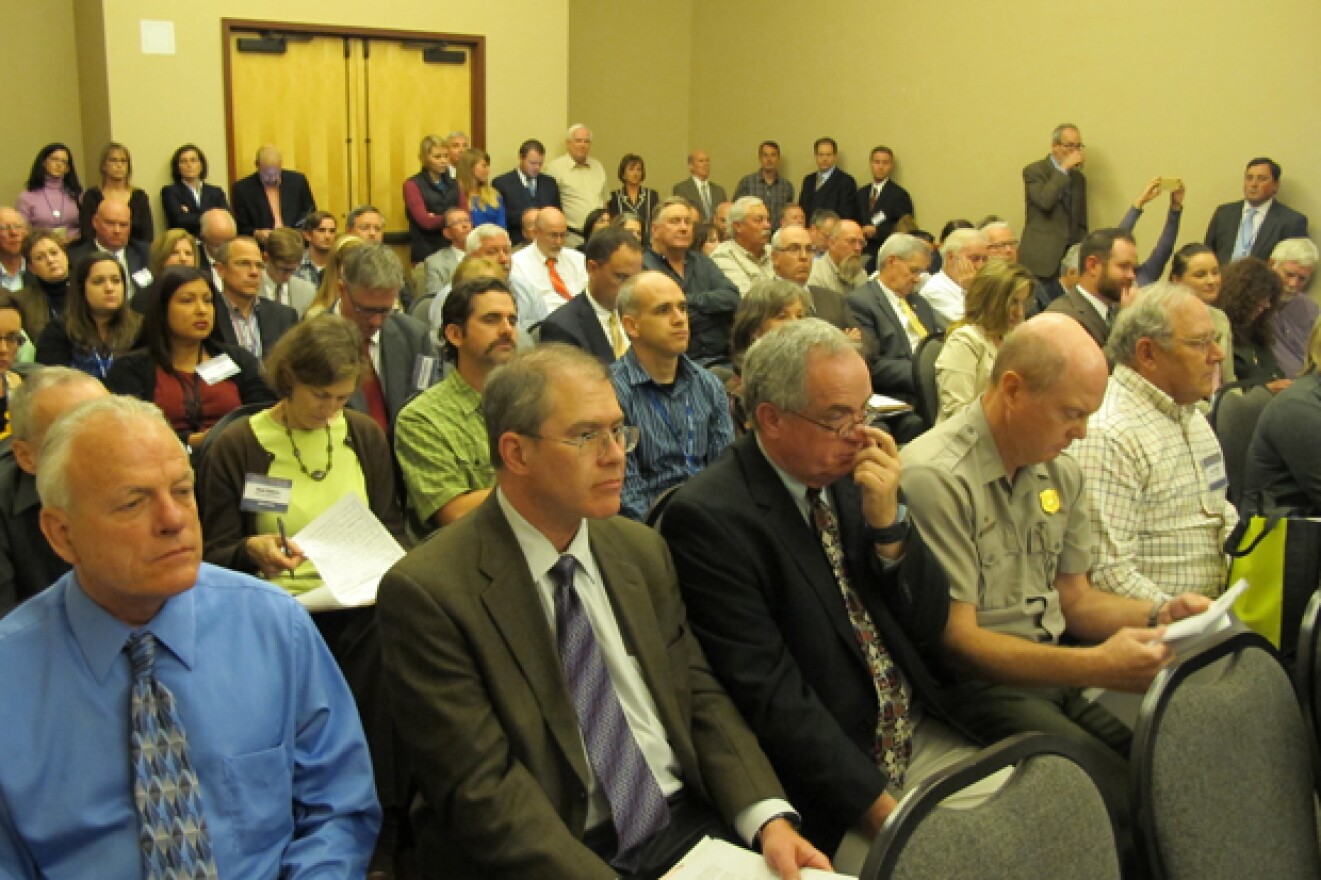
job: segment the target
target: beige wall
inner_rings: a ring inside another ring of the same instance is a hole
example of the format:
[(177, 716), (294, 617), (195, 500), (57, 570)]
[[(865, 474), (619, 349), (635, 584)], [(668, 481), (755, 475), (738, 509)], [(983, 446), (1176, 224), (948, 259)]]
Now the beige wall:
[(0, 139), (0, 204), (11, 205), (23, 188), (33, 159), (41, 147), (52, 141), (65, 142), (73, 150), (80, 177), (85, 175), (82, 148), (83, 134), (73, 0), (43, 0), (39, 3), (19, 0), (0, 0), (4, 12), (6, 83), (11, 93), (3, 111), (3, 135)]
[[(569, 122), (585, 122), (594, 132), (593, 154), (605, 164), (613, 189), (619, 160), (627, 152), (637, 153), (645, 159), (648, 185), (665, 197), (675, 182), (687, 175), (686, 156), (689, 149), (690, 86), (693, 0), (569, 0)], [(563, 132), (546, 145), (552, 157), (563, 152)]]
[[(1180, 242), (1201, 238), (1215, 204), (1241, 197), (1242, 166), (1252, 155), (1269, 154), (1285, 167), (1280, 198), (1321, 223), (1321, 118), (1307, 109), (1321, 103), (1321, 56), (1293, 48), (1285, 34), (1321, 34), (1321, 5), (1309, 0), (1260, 0), (1249, 12), (1227, 0), (1118, 0), (1103, 4), (988, 4), (962, 0), (933, 4), (837, 0), (822, 17), (808, 9), (741, 0), (705, 4), (693, 35), (691, 136), (710, 145), (722, 181), (755, 170), (756, 143), (765, 137), (780, 141), (794, 187), (812, 167), (811, 142), (821, 134), (837, 138), (848, 171), (866, 178), (868, 150), (881, 142), (898, 152), (896, 178), (913, 193), (921, 225), (936, 232), (952, 216), (976, 220), (994, 211), (1017, 225), (1023, 222), (1022, 166), (1047, 154), (1051, 128), (1065, 119), (1079, 124), (1087, 147), (1092, 228), (1116, 223), (1147, 180), (1156, 175), (1184, 177), (1189, 191)], [(1165, 209), (1158, 208), (1137, 228), (1140, 250), (1153, 244)], [(1226, 63), (1233, 49), (1255, 53), (1247, 75)]]

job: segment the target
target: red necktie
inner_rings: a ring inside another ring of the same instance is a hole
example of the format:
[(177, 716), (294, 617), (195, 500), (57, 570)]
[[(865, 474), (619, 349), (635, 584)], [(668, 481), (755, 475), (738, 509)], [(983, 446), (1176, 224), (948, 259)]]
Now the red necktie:
[(370, 341), (364, 347), (364, 372), (362, 384), (362, 390), (368, 413), (388, 436), (390, 432), (390, 423), (388, 409), (382, 385), (376, 372), (371, 358)]
[(557, 271), (555, 264), (558, 261), (553, 257), (549, 257), (546, 262), (549, 277), (553, 287), (563, 298), (567, 300), (572, 298), (572, 294), (568, 290), (567, 286)]

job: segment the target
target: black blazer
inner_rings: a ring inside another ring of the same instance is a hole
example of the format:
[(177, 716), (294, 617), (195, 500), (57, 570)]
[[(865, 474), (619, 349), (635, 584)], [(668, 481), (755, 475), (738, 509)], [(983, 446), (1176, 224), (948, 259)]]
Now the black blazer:
[(202, 214), (214, 208), (229, 210), (229, 202), (223, 189), (210, 184), (203, 183), (200, 207), (196, 202), (190, 189), (183, 183), (171, 183), (161, 189), (161, 199), (164, 209), (167, 228), (180, 228), (186, 230), (195, 237), (200, 236), (200, 222)]
[[(258, 296), (255, 307), (262, 348), (262, 359), (269, 354), (278, 341), (298, 320), (297, 312), (293, 308)], [(227, 301), (223, 295), (214, 296), (215, 316), (215, 331), (226, 344), (240, 345), (234, 329)]]
[(852, 176), (837, 166), (822, 189), (817, 190), (817, 171), (805, 176), (800, 191), (800, 203), (810, 224), (814, 211), (820, 209), (829, 209), (838, 214), (841, 219), (857, 220), (854, 204), (857, 184)]
[(540, 325), (540, 342), (562, 342), (584, 349), (607, 365), (612, 364), (616, 359), (612, 347), (585, 292), (576, 295), (569, 302), (552, 312)]
[(517, 168), (497, 177), (492, 181), (492, 185), (500, 194), (504, 202), (507, 228), (511, 240), (511, 244), (515, 246), (524, 242), (522, 234), (522, 214), (530, 207), (550, 207), (561, 208), (561, 197), (558, 182), (548, 174), (539, 174), (536, 178), (536, 200), (531, 199), (521, 180)]
[(871, 219), (875, 212), (882, 211), (885, 215), (885, 220), (876, 225), (876, 234), (866, 241), (864, 252), (873, 264), (880, 247), (893, 232), (896, 222), (905, 215), (916, 216), (910, 193), (890, 178), (885, 184), (874, 208), (870, 204), (870, 198), (872, 183), (868, 182), (857, 189), (854, 195), (854, 219), (863, 227), (871, 225)]
[[(1297, 237), (1308, 237), (1308, 220), (1306, 216), (1277, 201), (1273, 201), (1261, 224), (1249, 255), (1269, 260), (1274, 247), (1281, 241)], [(1230, 262), (1241, 224), (1244, 200), (1220, 205), (1214, 213), (1207, 230), (1205, 244), (1215, 251), (1222, 267)]]
[[(913, 351), (903, 326), (875, 278), (848, 294), (846, 299), (862, 331), (864, 351), (871, 373), (874, 391), (916, 404), (916, 391), (913, 383), (912, 362)], [(945, 325), (926, 301), (917, 292), (907, 296), (907, 302), (929, 332), (943, 330)]]
[[(273, 229), (274, 218), (258, 173), (254, 173), (234, 183), (231, 196), (238, 235), (251, 236), (257, 229)], [(317, 208), (305, 175), (285, 168), (282, 172), (280, 195), (282, 219), (285, 226), (297, 228)]]
[[(871, 757), (879, 708), (872, 677), (822, 547), (753, 436), (747, 434), (677, 492), (662, 518), (661, 530), (670, 547), (690, 621), (718, 678), (753, 729), (804, 823), (803, 834), (825, 852), (833, 852), (842, 836), (885, 789), (888, 781)], [(865, 534), (859, 489), (849, 476), (830, 487), (831, 503), (839, 520), (851, 583), (865, 605), (883, 641), (926, 710), (945, 719), (943, 681), (927, 664), (925, 651), (936, 647), (946, 624), (949, 598), (946, 575), (914, 532), (900, 565), (881, 567)]]

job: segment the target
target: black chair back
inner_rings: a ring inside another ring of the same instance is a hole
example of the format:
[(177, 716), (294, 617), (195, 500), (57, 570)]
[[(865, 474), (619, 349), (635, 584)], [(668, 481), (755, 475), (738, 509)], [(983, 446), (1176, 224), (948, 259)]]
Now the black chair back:
[(913, 377), (916, 394), (916, 411), (928, 426), (934, 426), (940, 411), (938, 389), (936, 379), (935, 362), (944, 344), (944, 331), (938, 331), (930, 334), (920, 342), (913, 356)]
[(1238, 383), (1230, 383), (1218, 389), (1213, 399), (1209, 421), (1220, 443), (1225, 463), (1228, 483), (1227, 496), (1232, 503), (1242, 511), (1242, 493), (1248, 451), (1261, 413), (1273, 397), (1269, 389), (1260, 385), (1246, 388)]

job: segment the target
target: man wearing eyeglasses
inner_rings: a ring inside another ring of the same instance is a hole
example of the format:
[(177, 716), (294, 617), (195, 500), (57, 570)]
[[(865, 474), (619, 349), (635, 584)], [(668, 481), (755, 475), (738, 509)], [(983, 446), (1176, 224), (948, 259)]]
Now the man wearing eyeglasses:
[(949, 589), (943, 573), (911, 530), (899, 492), (900, 466), (895, 441), (871, 422), (869, 370), (850, 339), (823, 321), (807, 319), (779, 327), (753, 344), (743, 363), (743, 396), (753, 429), (724, 456), (677, 491), (661, 521), (695, 631), (716, 673), (753, 729), (803, 818), (803, 835), (828, 853), (851, 831), (850, 844), (836, 856), (837, 870), (856, 874), (866, 847), (904, 791), (934, 770), (973, 752), (970, 742), (945, 724), (941, 685), (925, 664), (922, 652), (937, 643), (945, 623)]
[(214, 266), (222, 281), (221, 297), (215, 298), (215, 324), (224, 342), (242, 346), (260, 360), (298, 320), (297, 312), (292, 307), (259, 296), (265, 265), (260, 247), (255, 239), (241, 235), (221, 246)]
[(708, 465), (733, 441), (733, 426), (724, 389), (715, 375), (699, 367), (684, 354), (689, 343), (688, 306), (684, 293), (672, 279), (660, 272), (648, 271), (632, 277), (621, 286), (616, 304), (624, 330), (632, 345), (611, 367), (611, 378), (627, 422), (642, 431), (638, 451), (628, 460), (621, 504), (623, 515), (642, 520), (654, 501), (668, 488), (679, 484)]
[(1161, 604), (1183, 591), (1214, 596), (1225, 586), (1224, 542), (1238, 517), (1227, 497), (1227, 475), (1221, 449), (1204, 415), (1194, 405), (1212, 395), (1224, 355), (1217, 345), (1209, 308), (1188, 288), (1163, 283), (1144, 289), (1132, 305), (1120, 312), (1107, 345), (1116, 365), (1100, 409), (1090, 420), (1087, 437), (1073, 445), (1071, 453), (1081, 465), (1091, 503), (1091, 524), (1098, 539), (1090, 575), (1094, 587)]
[(439, 356), (427, 324), (398, 311), (399, 292), (405, 284), (402, 265), (390, 247), (381, 243), (369, 243), (343, 254), (336, 311), (358, 327), (368, 368), (359, 388), (349, 400), (348, 407), (371, 416), (387, 435), (391, 436), (395, 417), (414, 394), (431, 386), (439, 375)]
[(1071, 245), (1081, 241), (1088, 231), (1086, 179), (1081, 170), (1086, 157), (1079, 128), (1066, 122), (1056, 127), (1052, 134), (1050, 155), (1025, 167), (1022, 172), (1026, 196), (1026, 212), (1020, 252), (1020, 262), (1044, 284), (1050, 285), (1057, 276), (1061, 257)]
[(789, 281), (802, 288), (810, 316), (821, 318), (845, 331), (854, 341), (861, 341), (861, 334), (856, 321), (843, 296), (832, 289), (808, 285), (813, 259), (812, 235), (803, 225), (784, 225), (771, 238), (771, 261), (776, 277)]
[(475, 511), (410, 553), (383, 578), (378, 607), (387, 676), (401, 706), (400, 732), (416, 758), (420, 802), (413, 815), (423, 877), (453, 880), (488, 877), (654, 878), (662, 874), (705, 834), (757, 845), (778, 876), (795, 880), (802, 865), (828, 869), (828, 861), (795, 832), (795, 815), (758, 744), (714, 678), (686, 623), (666, 545), (654, 531), (617, 516), (627, 454), (638, 436), (626, 423), (604, 365), (582, 349), (553, 343), (519, 355), (491, 376), (483, 392), (483, 408), (498, 487)]

